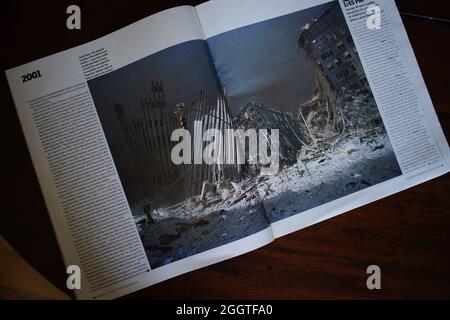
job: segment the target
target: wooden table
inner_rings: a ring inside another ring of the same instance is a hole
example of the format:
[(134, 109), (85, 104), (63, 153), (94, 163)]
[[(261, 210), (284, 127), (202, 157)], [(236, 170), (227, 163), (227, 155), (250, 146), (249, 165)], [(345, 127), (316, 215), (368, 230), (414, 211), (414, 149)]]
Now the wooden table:
[[(282, 298), (286, 299), (387, 298), (450, 298), (450, 174), (282, 238), (263, 248), (236, 258), (178, 277), (128, 296), (127, 299), (177, 298), (182, 299), (208, 298), (261, 299)], [(2, 132), (1, 233), (16, 251), (0, 240), (0, 298), (61, 298), (66, 296), (64, 267), (20, 127), (4, 74), (1, 78), (2, 115), (0, 119)], [(2, 1), (0, 15), (2, 31), (0, 56), (5, 69), (93, 40), (167, 7), (189, 3), (189, 1), (160, 2), (133, 1), (125, 6), (121, 2), (105, 1), (76, 1), (82, 8), (82, 31), (68, 31), (65, 27), (65, 10), (71, 1), (44, 4), (25, 1)], [(404, 16), (404, 22), (446, 136), (450, 137), (449, 24)], [(446, 17), (450, 16), (446, 1), (406, 1), (398, 1), (402, 10)], [(373, 264), (380, 265), (382, 272), (382, 290), (369, 291), (366, 287), (366, 267)], [(17, 254), (21, 255), (33, 268), (29, 267)], [(35, 273), (40, 272), (48, 281)], [(52, 287), (52, 283), (63, 292)]]

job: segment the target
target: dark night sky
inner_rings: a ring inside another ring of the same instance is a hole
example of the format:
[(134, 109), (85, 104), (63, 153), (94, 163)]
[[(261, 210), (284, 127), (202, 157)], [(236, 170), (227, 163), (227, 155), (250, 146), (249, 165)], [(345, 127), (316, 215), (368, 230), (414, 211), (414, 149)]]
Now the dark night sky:
[(304, 52), (298, 48), (297, 39), (299, 30), (308, 22), (314, 18), (330, 4), (320, 6), (276, 18), (244, 27), (212, 37), (208, 41), (221, 82), (225, 83), (227, 95), (234, 113), (238, 112), (248, 101), (264, 102), (267, 107), (284, 111), (292, 111), (296, 115), (296, 107), (310, 98), (313, 91), (313, 77), (312, 70), (304, 58)]

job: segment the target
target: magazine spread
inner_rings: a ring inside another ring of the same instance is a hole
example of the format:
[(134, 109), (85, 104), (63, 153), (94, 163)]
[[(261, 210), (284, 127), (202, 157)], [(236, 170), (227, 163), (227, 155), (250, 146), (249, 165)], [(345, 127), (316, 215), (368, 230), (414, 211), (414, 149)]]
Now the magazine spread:
[[(263, 0), (212, 0), (196, 7), (181, 6), (158, 13), (95, 41), (6, 71), (7, 77), (39, 181), (66, 265), (79, 265), (82, 273), (81, 289), (75, 291), (78, 299), (113, 299), (193, 270), (254, 250), (282, 236), (447, 173), (450, 168), (449, 149), (395, 4), (394, 0)], [(376, 11), (379, 24), (374, 27), (368, 21)]]

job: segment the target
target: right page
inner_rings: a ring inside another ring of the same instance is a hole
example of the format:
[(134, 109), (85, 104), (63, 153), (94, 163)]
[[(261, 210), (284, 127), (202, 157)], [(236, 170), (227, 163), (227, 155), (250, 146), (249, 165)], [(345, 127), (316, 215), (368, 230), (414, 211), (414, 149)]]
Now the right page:
[(213, 0), (196, 7), (218, 75), (237, 127), (244, 130), (255, 129), (279, 132), (279, 141), (270, 148), (279, 157), (279, 169), (269, 175), (261, 173), (262, 165), (247, 165), (244, 170), (248, 179), (254, 179), (259, 195), (276, 237), (295, 231), (447, 173), (450, 168), (449, 148), (438, 120), (394, 1), (341, 0), (337, 1), (309, 0), (305, 1)]

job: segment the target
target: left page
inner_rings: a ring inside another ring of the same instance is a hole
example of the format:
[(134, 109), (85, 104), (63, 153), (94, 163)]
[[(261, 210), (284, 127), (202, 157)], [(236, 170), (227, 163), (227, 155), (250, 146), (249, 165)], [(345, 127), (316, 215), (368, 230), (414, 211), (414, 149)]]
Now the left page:
[[(81, 290), (74, 291), (79, 299), (106, 299), (115, 298), (189, 271), (250, 251), (274, 240), (268, 220), (258, 207), (247, 215), (237, 206), (233, 212), (225, 211), (203, 199), (207, 194), (219, 202), (228, 190), (226, 200), (235, 201), (238, 196), (228, 181), (220, 196), (216, 188), (225, 174), (222, 167), (215, 166), (175, 164), (171, 159), (172, 151), (178, 140), (171, 141), (172, 133), (179, 129), (191, 129), (196, 121), (209, 127), (220, 126), (232, 120), (226, 117), (226, 107), (198, 18), (194, 7), (184, 6), (158, 13), (95, 41), (6, 71), (7, 77), (30, 152), (66, 266), (77, 265), (81, 270)], [(225, 121), (217, 124), (218, 113)]]

